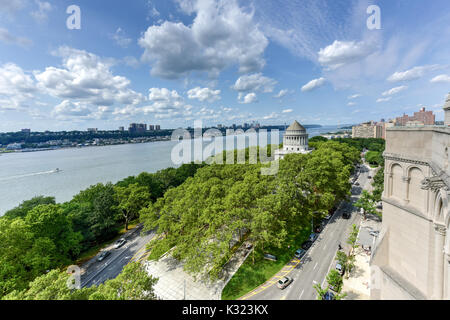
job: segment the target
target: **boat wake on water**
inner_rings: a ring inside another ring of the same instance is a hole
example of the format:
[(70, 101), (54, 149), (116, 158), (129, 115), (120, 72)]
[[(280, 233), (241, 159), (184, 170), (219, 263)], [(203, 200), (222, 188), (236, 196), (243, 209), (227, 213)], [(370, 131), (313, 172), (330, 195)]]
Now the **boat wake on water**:
[(39, 172), (26, 174), (12, 176), (0, 178), (0, 181), (3, 181), (17, 179), (21, 178), (34, 176), (45, 175), (49, 174), (58, 173), (62, 171), (58, 168), (56, 168), (56, 169), (48, 171)]

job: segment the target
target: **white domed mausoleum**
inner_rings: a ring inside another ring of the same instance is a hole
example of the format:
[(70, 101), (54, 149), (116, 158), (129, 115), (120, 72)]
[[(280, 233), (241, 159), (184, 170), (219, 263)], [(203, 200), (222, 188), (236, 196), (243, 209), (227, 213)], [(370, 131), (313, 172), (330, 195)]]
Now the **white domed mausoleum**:
[(283, 138), (283, 149), (277, 150), (275, 152), (275, 160), (283, 159), (286, 154), (295, 153), (300, 153), (305, 154), (310, 152), (308, 145), (308, 135), (305, 128), (301, 124), (294, 120), (294, 123), (289, 126), (286, 130), (285, 134)]

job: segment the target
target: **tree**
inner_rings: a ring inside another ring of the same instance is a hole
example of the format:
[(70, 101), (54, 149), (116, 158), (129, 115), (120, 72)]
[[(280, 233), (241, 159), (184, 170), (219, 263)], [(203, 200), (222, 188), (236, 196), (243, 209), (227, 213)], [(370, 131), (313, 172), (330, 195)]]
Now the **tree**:
[(90, 294), (95, 291), (96, 287), (88, 288), (84, 288), (79, 290), (75, 289), (70, 289), (67, 284), (69, 277), (68, 273), (62, 272), (58, 269), (54, 269), (49, 272), (38, 277), (31, 282), (30, 283), (27, 289), (20, 291), (14, 291), (4, 297), (3, 300), (87, 300)]
[(30, 200), (24, 201), (17, 207), (6, 212), (4, 216), (5, 217), (10, 219), (14, 219), (15, 218), (20, 217), (24, 218), (28, 213), (30, 211), (35, 207), (39, 205), (55, 204), (55, 198), (53, 197), (49, 197), (37, 196), (39, 197), (35, 197)]
[(71, 202), (63, 206), (66, 212), (72, 220), (77, 228), (75, 230), (80, 231), (84, 236), (86, 242), (93, 240), (100, 242), (110, 239), (116, 235), (117, 231), (115, 227), (117, 223), (117, 208), (118, 203), (116, 199), (114, 186), (110, 183), (104, 184), (100, 183), (92, 186), (76, 195)]
[(333, 290), (338, 293), (340, 293), (343, 285), (343, 280), (341, 276), (337, 270), (331, 270), (328, 274), (326, 279), (328, 284), (333, 287)]
[(363, 210), (364, 219), (366, 219), (366, 215), (369, 214), (373, 214), (377, 215), (377, 211), (375, 207), (374, 201), (372, 196), (367, 190), (363, 190), (362, 194), (358, 200), (354, 203), (354, 206)]
[(137, 184), (133, 184), (126, 187), (115, 187), (115, 193), (118, 204), (117, 207), (125, 221), (125, 230), (128, 230), (128, 226), (130, 221), (139, 216), (140, 210), (147, 206), (150, 201), (150, 195), (146, 187), (142, 187)]
[(337, 259), (338, 263), (345, 267), (347, 266), (348, 257), (347, 256), (343, 251), (338, 251), (336, 257), (336, 261)]
[(317, 300), (323, 300), (323, 299), (325, 295), (328, 291), (329, 287), (327, 286), (326, 288), (322, 288), (320, 284), (317, 283), (313, 285), (313, 287), (316, 291), (317, 295)]
[(114, 279), (109, 280), (99, 286), (95, 292), (90, 295), (89, 299), (92, 300), (156, 300), (156, 296), (154, 292), (154, 285), (157, 283), (158, 279), (148, 274), (144, 266), (138, 262), (134, 262), (125, 266), (121, 273)]
[(28, 284), (26, 289), (13, 291), (1, 299), (6, 300), (155, 300), (154, 286), (158, 280), (147, 274), (144, 266), (139, 263), (135, 262), (127, 265), (118, 276), (114, 279), (109, 280), (99, 286), (93, 286), (89, 288), (73, 289), (68, 286), (69, 274), (56, 269), (50, 271), (38, 277)]
[[(68, 264), (80, 254), (80, 243), (82, 239), (81, 235), (73, 230), (71, 222), (64, 213), (63, 209), (58, 205), (39, 205), (29, 212), (25, 219), (26, 223), (30, 226), (30, 231), (34, 234), (35, 238), (34, 249), (43, 253), (47, 251), (47, 256), (51, 256), (52, 262), (55, 266)], [(46, 248), (45, 242), (48, 246)]]

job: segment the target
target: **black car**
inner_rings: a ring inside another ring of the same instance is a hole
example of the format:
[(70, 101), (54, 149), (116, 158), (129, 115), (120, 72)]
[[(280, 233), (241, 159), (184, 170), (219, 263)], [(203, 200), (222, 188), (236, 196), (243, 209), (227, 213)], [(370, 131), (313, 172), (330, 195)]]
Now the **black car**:
[(104, 251), (98, 256), (97, 261), (101, 262), (102, 261), (112, 253), (109, 251)]
[(308, 240), (309, 241), (305, 241), (301, 246), (302, 249), (307, 250), (311, 247), (312, 243), (312, 242)]

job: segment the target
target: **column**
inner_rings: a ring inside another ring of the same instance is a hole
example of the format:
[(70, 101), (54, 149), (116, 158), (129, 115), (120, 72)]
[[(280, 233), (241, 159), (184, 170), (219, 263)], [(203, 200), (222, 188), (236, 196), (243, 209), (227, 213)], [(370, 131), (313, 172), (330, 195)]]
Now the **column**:
[(433, 299), (439, 300), (443, 299), (444, 271), (444, 250), (446, 229), (444, 225), (438, 224), (434, 224), (435, 232), (435, 249), (434, 272), (434, 278), (433, 295)]
[(445, 265), (447, 269), (447, 273), (446, 286), (445, 291), (446, 289), (446, 297), (444, 297), (448, 300), (450, 300), (450, 253), (447, 253), (446, 256), (446, 261)]
[(409, 190), (410, 182), (411, 178), (407, 176), (403, 176), (402, 179), (405, 185), (404, 192), (404, 199), (403, 199), (405, 204), (408, 204), (410, 200), (409, 199)]

